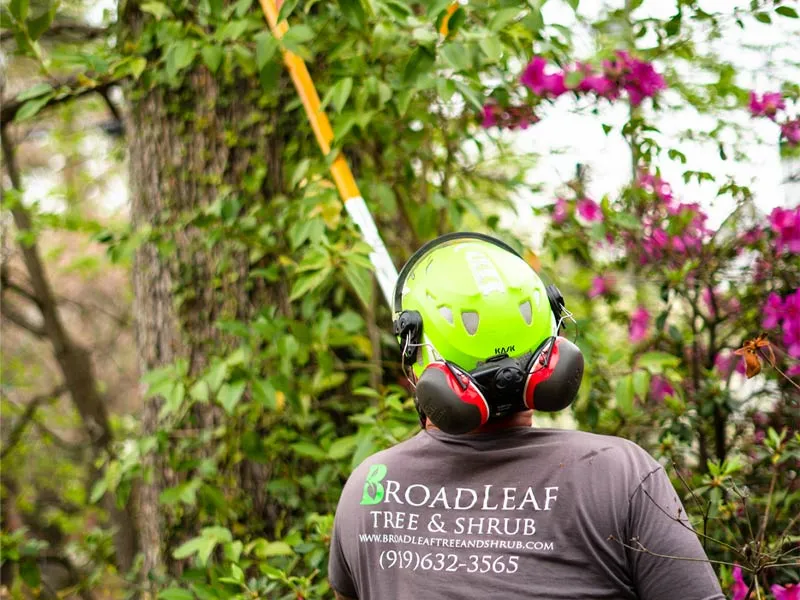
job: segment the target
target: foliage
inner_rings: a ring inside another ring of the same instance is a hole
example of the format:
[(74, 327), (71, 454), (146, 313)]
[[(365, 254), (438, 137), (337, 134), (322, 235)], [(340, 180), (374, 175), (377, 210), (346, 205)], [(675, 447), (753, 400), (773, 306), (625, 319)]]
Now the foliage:
[[(248, 254), (247, 289), (277, 288), (283, 295), (244, 322), (232, 311), (210, 324), (229, 341), (226, 352), (211, 346), (198, 367), (183, 359), (143, 375), (147, 398), (159, 402), (156, 431), (146, 433), (135, 419), (119, 422), (115, 440), (93, 467), (100, 470), (88, 489), (74, 496), (81, 524), (110, 492), (122, 507), (153, 474), (145, 457), (159, 456), (168, 482), (158, 498), (167, 544), (164, 570), (112, 576), (108, 520), (63, 551), (88, 565), (84, 588), (112, 580), (129, 595), (156, 588), (159, 598), (330, 598), (325, 569), (333, 510), (346, 475), (364, 458), (413, 434), (418, 424), (385, 309), (378, 304), (366, 247), (345, 215), (308, 126), (283, 74), (281, 51), (288, 50), (307, 60), (334, 127), (334, 148), (349, 159), (379, 227), (398, 261), (427, 238), (455, 229), (498, 230), (501, 215), (513, 210), (533, 158), (512, 152), (506, 134), (490, 127), (520, 126), (531, 136), (550, 102), (572, 102), (589, 111), (604, 102), (628, 102), (628, 119), (617, 128), (631, 146), (631, 184), (617, 196), (591, 200), (583, 175), (568, 183), (556, 203), (533, 212), (550, 223), (535, 259), (557, 277), (575, 313), (588, 368), (572, 417), (580, 428), (632, 438), (674, 467), (675, 482), (726, 587), (734, 584), (733, 565), (741, 565), (752, 590), (797, 581), (800, 440), (794, 353), (784, 334), (796, 325), (797, 314), (763, 324), (770, 293), (784, 305), (800, 285), (791, 228), (782, 215), (759, 215), (749, 190), (735, 181), (718, 182), (720, 195), (732, 200), (731, 214), (718, 230), (709, 230), (699, 205), (678, 202), (659, 172), (659, 161), (688, 162), (680, 147), (663, 147), (651, 117), (665, 108), (666, 93), (718, 121), (709, 134), (723, 156), (737, 157), (735, 143), (726, 149), (727, 114), (747, 107), (750, 91), (737, 85), (734, 67), (695, 46), (698, 29), (713, 38), (725, 16), (706, 13), (696, 2), (682, 0), (670, 19), (635, 18), (636, 2), (605, 11), (594, 23), (595, 55), (577, 56), (570, 29), (544, 22), (543, 3), (473, 2), (448, 12), (449, 2), (411, 3), (401, 1), (282, 2), (281, 15), (291, 26), (280, 41), (268, 32), (256, 2), (214, 0), (125, 3), (120, 14), (138, 10), (137, 26), (87, 45), (42, 49), (42, 37), (57, 14), (54, 4), (32, 19), (25, 2), (13, 1), (4, 13), (20, 52), (34, 58), (45, 74), (59, 73), (58, 83), (36, 83), (16, 97), (15, 122), (24, 122), (60, 102), (122, 83), (132, 102), (154, 89), (169, 90), (176, 114), (185, 109), (186, 80), (199, 72), (225, 85), (229, 95), (243, 79), (259, 81), (249, 122), (227, 124), (223, 136), (230, 147), (253, 144), (253, 130), (280, 111), (265, 131), (284, 140), (280, 182), (264, 197), (268, 165), (255, 160), (235, 187), (203, 182), (218, 189), (216, 201), (192, 211), (177, 211), (138, 228), (108, 224), (84, 228), (123, 266), (140, 243), (150, 243), (170, 257), (176, 231), (198, 231), (202, 247), (216, 252), (215, 291), (240, 275), (228, 269), (232, 252)], [(47, 546), (23, 530), (3, 531), (3, 560), (18, 569), (17, 589), (39, 586), (36, 556), (47, 554)], [(749, 353), (764, 369), (746, 398), (734, 352), (764, 329), (769, 343)], [(756, 2), (732, 13), (741, 25), (797, 17), (787, 5)], [(269, 471), (267, 489), (247, 491), (236, 486), (244, 469)], [(195, 288), (190, 269), (172, 297), (190, 315)], [(679, 73), (686, 64), (710, 76), (712, 83), (697, 85)], [(713, 176), (685, 164), (684, 179), (713, 182)], [(40, 231), (63, 222), (33, 209)], [(774, 133), (792, 141), (794, 120)], [(508, 231), (498, 232), (517, 247), (528, 246)], [(76, 531), (75, 522), (58, 518), (57, 528)], [(615, 70), (614, 57), (639, 78)], [(202, 126), (200, 115), (185, 114), (186, 123)], [(768, 117), (760, 97), (753, 112)], [(796, 101), (796, 85), (780, 91)]]

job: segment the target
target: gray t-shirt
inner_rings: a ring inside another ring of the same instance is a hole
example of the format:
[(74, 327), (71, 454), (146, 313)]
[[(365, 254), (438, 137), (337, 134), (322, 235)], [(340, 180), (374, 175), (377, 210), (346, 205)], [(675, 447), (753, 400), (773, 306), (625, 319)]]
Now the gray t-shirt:
[[(691, 529), (678, 496), (663, 468), (639, 446), (624, 439), (581, 432), (520, 427), (492, 433), (453, 436), (437, 430), (427, 431), (365, 460), (349, 477), (337, 506), (329, 564), (329, 583), (340, 595), (361, 600), (500, 598), (504, 600), (556, 599), (725, 600), (709, 563), (658, 557), (653, 554), (695, 559), (707, 558), (696, 535)], [(637, 541), (649, 552), (626, 549), (621, 542), (638, 548)]]

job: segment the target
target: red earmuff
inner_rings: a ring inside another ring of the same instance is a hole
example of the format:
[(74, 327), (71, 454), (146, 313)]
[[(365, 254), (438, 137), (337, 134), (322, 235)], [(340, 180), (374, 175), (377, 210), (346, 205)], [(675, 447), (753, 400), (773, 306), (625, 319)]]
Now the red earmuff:
[(416, 398), (420, 409), (438, 428), (447, 433), (454, 434), (466, 433), (475, 429), (488, 421), (490, 412), (488, 402), (476, 383), (468, 374), (453, 365), (441, 362), (434, 362), (427, 366), (416, 385)]
[(564, 409), (574, 400), (580, 386), (584, 369), (584, 358), (579, 348), (568, 339), (558, 336), (545, 342), (534, 355), (530, 365), (528, 378), (524, 390), (525, 405), (530, 409), (545, 412), (555, 412)]

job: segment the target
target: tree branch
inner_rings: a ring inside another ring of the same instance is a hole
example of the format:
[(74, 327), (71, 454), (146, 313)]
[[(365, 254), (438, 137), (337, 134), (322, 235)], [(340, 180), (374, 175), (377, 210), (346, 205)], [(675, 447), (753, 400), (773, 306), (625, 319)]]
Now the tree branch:
[[(80, 84), (77, 76), (57, 83), (53, 85), (55, 89), (67, 87), (67, 93), (63, 94), (59, 94), (50, 99), (41, 109), (49, 107), (71, 100), (76, 99), (91, 93), (102, 93), (114, 85), (120, 83), (121, 79), (115, 79), (99, 82), (96, 85), (88, 87)], [(28, 101), (14, 99), (12, 100), (3, 100), (0, 112), (0, 127), (4, 127), (11, 122), (12, 122), (20, 108)]]
[[(53, 38), (61, 36), (73, 36), (78, 38), (82, 41), (94, 39), (107, 35), (110, 31), (108, 28), (98, 27), (80, 23), (54, 23), (45, 31), (39, 39), (48, 38)], [(13, 31), (7, 30), (0, 33), (0, 42), (4, 42), (14, 38)]]
[(35, 413), (38, 408), (43, 402), (59, 397), (66, 391), (66, 387), (62, 384), (55, 388), (48, 394), (37, 396), (27, 403), (25, 410), (16, 423), (9, 435), (8, 441), (0, 452), (0, 459), (4, 458), (19, 442), (28, 424), (34, 420)]
[(39, 338), (47, 338), (47, 333), (45, 329), (42, 325), (38, 325), (30, 321), (29, 319), (18, 312), (6, 302), (2, 302), (0, 305), (0, 315), (16, 326), (21, 328)]

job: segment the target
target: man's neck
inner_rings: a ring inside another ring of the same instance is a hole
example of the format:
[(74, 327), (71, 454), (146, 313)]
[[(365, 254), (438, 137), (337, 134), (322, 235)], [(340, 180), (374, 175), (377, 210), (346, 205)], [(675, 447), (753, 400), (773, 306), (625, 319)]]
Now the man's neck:
[[(527, 427), (532, 427), (532, 421), (533, 411), (522, 411), (514, 414), (506, 418), (499, 420), (487, 423), (468, 433), (468, 434), (492, 432), (510, 428)], [(427, 430), (439, 428), (427, 418), (425, 427)]]

